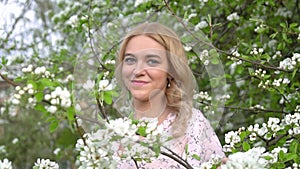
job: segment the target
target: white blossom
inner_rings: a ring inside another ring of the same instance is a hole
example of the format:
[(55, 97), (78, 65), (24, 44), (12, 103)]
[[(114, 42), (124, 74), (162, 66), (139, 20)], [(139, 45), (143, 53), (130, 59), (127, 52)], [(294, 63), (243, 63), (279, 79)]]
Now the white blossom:
[(206, 49), (202, 51), (199, 57), (199, 58), (201, 61), (205, 58), (209, 56), (209, 54), (208, 49), (207, 51)]
[(45, 100), (48, 101), (51, 99), (51, 95), (50, 94), (46, 94), (44, 97)]
[(51, 113), (55, 113), (57, 111), (57, 107), (52, 105), (48, 107), (47, 110), (48, 111)]
[(20, 86), (16, 86), (15, 89), (17, 91), (18, 91), (22, 88)]
[(25, 91), (23, 90), (19, 90), (18, 94), (19, 93), (21, 95), (25, 94)]
[(100, 80), (99, 85), (99, 91), (112, 90), (112, 87), (113, 89), (111, 82), (110, 84), (109, 80), (105, 79), (104, 80)]
[(211, 96), (209, 96), (208, 92), (204, 91), (200, 91), (200, 92), (194, 95), (193, 97), (194, 99), (198, 99), (202, 100), (211, 101)]
[(29, 73), (33, 71), (33, 67), (30, 63), (30, 65), (27, 66), (29, 67), (23, 68), (22, 67), (22, 72), (27, 73)]
[(29, 98), (28, 99), (28, 103), (30, 103), (31, 104), (35, 102), (35, 99), (31, 97)]
[(204, 28), (208, 26), (208, 23), (205, 21), (201, 21), (195, 26), (194, 30), (197, 31)]
[(75, 26), (78, 21), (78, 16), (76, 15), (72, 15), (66, 22), (66, 24), (73, 26)]
[(297, 105), (295, 109), (295, 112), (300, 112), (300, 105)]
[(134, 7), (136, 7), (144, 3), (146, 3), (150, 0), (135, 0)]
[(190, 46), (183, 46), (185, 51), (191, 51), (192, 49), (192, 47)]
[(233, 56), (240, 57), (240, 53), (236, 50), (232, 53)]
[(19, 139), (18, 138), (14, 138), (12, 141), (13, 144), (15, 144), (19, 142)]
[(279, 63), (279, 68), (286, 70), (293, 70), (295, 67), (295, 63), (296, 65), (295, 60), (294, 62), (291, 58), (287, 58), (285, 59)]
[(30, 93), (31, 95), (35, 93), (35, 90), (31, 89), (30, 89), (27, 91), (29, 95)]
[(241, 140), (239, 136), (238, 132), (234, 131), (231, 131), (225, 134), (225, 143), (228, 144), (233, 145), (240, 142)]
[(205, 60), (203, 64), (206, 66), (211, 62), (209, 60)]
[(40, 169), (59, 169), (59, 165), (55, 162), (51, 161), (48, 159), (42, 159), (38, 158), (34, 165), (34, 167), (38, 167)]
[(27, 86), (28, 89), (33, 89), (33, 86), (30, 82)]
[(45, 73), (46, 69), (46, 67), (44, 66), (40, 67), (37, 67), (34, 71), (35, 74), (37, 75)]
[(13, 100), (12, 98), (12, 103), (16, 105), (20, 104), (20, 100), (19, 100), (15, 98)]
[(284, 78), (282, 82), (284, 84), (289, 84), (290, 82), (291, 81), (287, 78)]
[(87, 80), (86, 83), (83, 84), (83, 88), (87, 90), (93, 89), (95, 85), (95, 81), (89, 80)]
[(56, 155), (58, 155), (61, 150), (60, 148), (57, 148), (52, 152)]
[(258, 147), (250, 149), (246, 152), (239, 152), (229, 155), (227, 160), (226, 163), (221, 165), (221, 169), (241, 169), (245, 168), (252, 169), (265, 169), (266, 167), (267, 162), (262, 156), (265, 151), (265, 148), (263, 147)]
[(239, 17), (237, 13), (235, 12), (233, 13), (231, 13), (231, 14), (227, 16), (227, 19), (228, 21), (239, 20)]
[(260, 52), (256, 49), (258, 48), (252, 48), (254, 49), (250, 51), (250, 54), (253, 55), (258, 55)]
[(21, 99), (21, 95), (19, 94), (14, 94), (14, 98), (19, 99)]
[(74, 76), (70, 74), (70, 75), (67, 76), (65, 80), (65, 82), (69, 82), (74, 80)]
[(261, 24), (254, 29), (255, 32), (259, 32), (259, 30), (264, 29), (266, 26), (262, 24)]
[[(147, 146), (142, 145), (137, 141), (140, 141), (150, 145), (157, 141), (158, 137), (162, 138), (160, 133), (164, 129), (157, 127), (157, 119), (149, 118), (144, 118), (140, 119), (138, 124), (133, 124), (133, 120), (126, 118), (119, 118), (121, 119), (110, 120), (105, 123), (106, 128), (98, 130), (93, 133), (87, 133), (83, 136), (85, 141), (81, 139), (77, 140), (76, 146), (76, 150), (79, 151), (78, 163), (80, 164), (79, 169), (85, 169), (91, 166), (98, 168), (116, 168), (117, 160), (118, 162), (121, 158), (129, 160), (133, 157), (133, 158), (137, 158), (147, 159), (155, 157), (155, 153)], [(141, 138), (140, 136), (136, 135), (138, 127), (145, 127), (147, 133), (146, 137)], [(167, 139), (159, 139), (163, 142)], [(122, 149), (118, 148), (122, 145)]]
[(276, 51), (276, 52), (272, 57), (272, 59), (276, 59), (278, 56), (279, 58), (282, 57), (281, 51)]
[(5, 158), (6, 159), (0, 160), (0, 168), (3, 169), (12, 169), (12, 162)]

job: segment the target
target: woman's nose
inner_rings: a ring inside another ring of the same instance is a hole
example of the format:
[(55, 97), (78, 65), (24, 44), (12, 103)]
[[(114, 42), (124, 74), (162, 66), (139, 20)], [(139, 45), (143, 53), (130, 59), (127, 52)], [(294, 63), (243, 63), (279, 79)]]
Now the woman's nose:
[(142, 62), (138, 62), (134, 68), (133, 73), (135, 76), (142, 75), (145, 73), (145, 67), (143, 63)]

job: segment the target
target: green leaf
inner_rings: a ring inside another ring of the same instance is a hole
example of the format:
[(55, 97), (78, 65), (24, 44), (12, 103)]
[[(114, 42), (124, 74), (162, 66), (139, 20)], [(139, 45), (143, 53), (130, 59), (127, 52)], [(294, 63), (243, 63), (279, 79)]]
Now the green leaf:
[(44, 94), (41, 92), (39, 92), (35, 94), (35, 97), (37, 102), (41, 102), (43, 100)]
[(245, 131), (242, 131), (244, 132), (241, 132), (239, 136), (240, 136), (241, 140), (244, 140), (248, 135), (249, 134)]
[(287, 162), (292, 160), (297, 159), (297, 154), (291, 153), (285, 153), (283, 158), (283, 162)]
[(277, 36), (278, 32), (276, 32), (270, 35), (271, 40), (272, 39), (273, 39)]
[(293, 153), (297, 153), (298, 148), (299, 146), (299, 142), (297, 140), (293, 140), (290, 145), (289, 148), (289, 152)]
[(201, 160), (199, 159), (201, 159), (199, 155), (195, 154), (193, 154), (192, 157), (193, 158), (199, 161)]
[(219, 55), (216, 49), (211, 49), (210, 51), (209, 49), (210, 62), (213, 64), (219, 64)]
[(18, 77), (13, 80), (16, 82), (22, 82), (23, 80), (23, 78), (22, 77)]
[(268, 160), (268, 161), (273, 159), (273, 157), (269, 156), (263, 156), (264, 159)]
[(284, 23), (280, 23), (280, 26), (284, 28), (286, 28), (286, 24)]
[(291, 28), (296, 28), (298, 25), (298, 23), (292, 23), (288, 26)]
[(51, 116), (47, 118), (46, 122), (50, 122), (58, 120), (56, 118), (56, 117)]
[(45, 86), (46, 87), (54, 86), (54, 84), (51, 80), (46, 78), (42, 78), (40, 81), (40, 82), (43, 88), (41, 88), (42, 90)]
[(74, 117), (75, 113), (74, 107), (71, 107), (67, 109), (67, 116), (69, 121), (72, 122), (74, 121)]
[(37, 85), (35, 81), (31, 80), (28, 80), (27, 84), (32, 84), (33, 85), (33, 89), (37, 89)]
[(3, 56), (2, 55), (1, 63), (2, 65), (6, 65), (8, 63), (8, 59), (7, 59)]
[(237, 74), (242, 74), (244, 71), (244, 67), (239, 65), (236, 67)]
[(160, 145), (158, 144), (154, 144), (153, 146), (153, 150), (156, 154), (157, 156), (160, 152)]
[(188, 144), (186, 144), (185, 147), (185, 154), (188, 155), (189, 154), (188, 149)]
[(219, 64), (219, 58), (215, 56), (212, 56), (212, 59), (210, 59), (210, 62), (215, 65), (218, 64)]
[(248, 68), (249, 75), (253, 75), (254, 73), (254, 69), (252, 68)]
[(243, 149), (244, 151), (248, 151), (251, 147), (248, 142), (244, 141), (246, 142), (243, 142)]
[(214, 88), (216, 87), (219, 86), (220, 81), (219, 78), (215, 77), (211, 78), (210, 79), (210, 83), (213, 89)]
[(293, 79), (298, 71), (298, 68), (294, 69), (294, 70), (292, 74), (292, 78), (290, 79)]
[(50, 124), (49, 126), (50, 132), (54, 132), (57, 128), (59, 124), (58, 120), (53, 120)]
[(139, 127), (137, 131), (137, 133), (141, 136), (145, 137), (146, 135), (146, 128), (144, 127)]
[(46, 113), (47, 112), (46, 108), (42, 105), (40, 104), (36, 104), (38, 105), (35, 105), (34, 109), (38, 111), (40, 111)]
[(112, 97), (110, 93), (106, 91), (103, 91), (103, 99), (105, 103), (110, 105), (111, 103), (112, 105)]
[(278, 154), (278, 157), (280, 161), (282, 161), (284, 157), (284, 153), (281, 149)]

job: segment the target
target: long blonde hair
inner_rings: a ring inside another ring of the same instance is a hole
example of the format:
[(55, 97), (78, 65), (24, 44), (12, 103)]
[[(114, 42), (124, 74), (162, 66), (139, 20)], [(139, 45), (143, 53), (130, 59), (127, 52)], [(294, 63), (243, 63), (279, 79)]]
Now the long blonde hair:
[(187, 121), (191, 118), (192, 114), (192, 105), (193, 94), (195, 87), (195, 83), (193, 75), (191, 70), (189, 67), (187, 58), (182, 44), (179, 38), (176, 33), (169, 28), (161, 24), (157, 23), (145, 23), (138, 26), (130, 32), (125, 37), (120, 47), (117, 60), (116, 71), (116, 77), (117, 81), (121, 86), (121, 93), (119, 98), (114, 105), (121, 104), (126, 104), (126, 101), (128, 101), (128, 90), (125, 86), (121, 76), (122, 74), (122, 64), (126, 47), (131, 38), (135, 36), (142, 35), (148, 36), (163, 46), (164, 46), (167, 51), (167, 55), (169, 64), (169, 75), (171, 80), (169, 80), (170, 85), (166, 90), (167, 106), (172, 109), (174, 114), (176, 114), (176, 118), (172, 125), (172, 136), (177, 137), (181, 136), (185, 133), (187, 126)]

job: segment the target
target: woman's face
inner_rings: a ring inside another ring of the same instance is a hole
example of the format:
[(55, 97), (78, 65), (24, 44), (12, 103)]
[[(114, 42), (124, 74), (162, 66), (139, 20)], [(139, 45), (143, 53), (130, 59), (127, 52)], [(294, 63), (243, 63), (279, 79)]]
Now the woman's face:
[(167, 84), (168, 70), (168, 61), (165, 48), (157, 42), (151, 38), (144, 35), (139, 35), (130, 39), (125, 49), (124, 57), (122, 65), (122, 74), (123, 80), (127, 88), (131, 93), (134, 99), (140, 101), (149, 101), (149, 99), (154, 98), (160, 92), (165, 92)]

